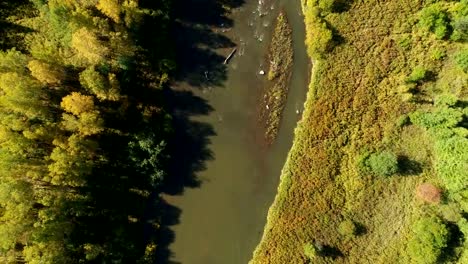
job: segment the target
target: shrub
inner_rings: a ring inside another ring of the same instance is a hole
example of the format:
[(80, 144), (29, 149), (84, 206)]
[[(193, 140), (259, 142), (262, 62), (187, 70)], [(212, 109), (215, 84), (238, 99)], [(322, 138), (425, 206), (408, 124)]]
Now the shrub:
[(449, 31), (449, 19), (447, 13), (442, 9), (440, 5), (435, 4), (423, 9), (420, 14), (419, 25), (426, 30), (433, 32), (438, 39), (442, 39), (446, 37)]
[(463, 17), (456, 20), (452, 23), (453, 31), (452, 36), (451, 34), (451, 39), (455, 41), (464, 41), (468, 40), (468, 19), (467, 17)]
[(323, 57), (326, 53), (332, 49), (334, 44), (333, 41), (333, 33), (328, 27), (325, 21), (319, 17), (320, 12), (318, 8), (312, 7), (305, 12), (310, 13), (305, 17), (306, 27), (306, 41), (307, 43), (309, 56), (315, 59), (319, 59)]
[(319, 0), (318, 5), (323, 11), (329, 12), (333, 12), (336, 0)]
[(455, 61), (458, 67), (459, 66), (464, 72), (468, 73), (468, 50), (464, 50), (462, 51), (461, 51), (455, 55)]
[(468, 139), (460, 136), (453, 136), (447, 139), (436, 139), (435, 148), (435, 168), (438, 176), (442, 181), (449, 192), (454, 193), (458, 193), (461, 195), (454, 195), (455, 200), (466, 200), (466, 190), (468, 187), (468, 174), (466, 173), (468, 156)]
[(316, 247), (311, 243), (306, 243), (303, 248), (304, 250), (304, 254), (308, 259), (312, 260), (316, 258), (318, 254)]
[(381, 176), (389, 176), (395, 174), (398, 170), (398, 161), (396, 155), (390, 152), (385, 151), (383, 152), (371, 154), (367, 160), (366, 164), (369, 169), (375, 174)]
[(458, 99), (455, 95), (447, 93), (448, 94), (442, 94), (436, 97), (434, 101), (435, 105), (438, 106), (448, 106), (450, 107), (455, 106), (458, 101)]
[(451, 25), (453, 29), (453, 32), (451, 36), (451, 39), (457, 41), (464, 41), (468, 40), (468, 3), (466, 0), (464, 1), (459, 1), (454, 7), (451, 11), (452, 11), (452, 17), (453, 23), (452, 21)]
[(421, 66), (416, 66), (410, 75), (407, 79), (407, 82), (414, 83), (420, 82), (426, 78), (427, 72), (425, 68)]
[(411, 46), (411, 37), (409, 36), (405, 36), (403, 37), (398, 40), (398, 45), (403, 48), (405, 49), (409, 49)]
[(348, 237), (354, 237), (357, 233), (357, 227), (355, 223), (351, 220), (348, 219), (341, 222), (338, 227), (338, 232), (342, 235)]
[(463, 114), (460, 110), (452, 108), (445, 107), (436, 110), (432, 112), (416, 111), (410, 114), (410, 118), (412, 123), (423, 127), (427, 129), (439, 128), (452, 128), (458, 125), (463, 119)]
[(400, 128), (409, 124), (410, 124), (410, 120), (408, 116), (409, 115), (403, 115), (399, 117), (396, 123), (397, 127), (401, 127)]
[(445, 57), (446, 55), (446, 51), (442, 49), (434, 49), (431, 53), (431, 59), (435, 60), (439, 60)]
[(419, 263), (423, 264), (436, 263), (444, 248), (447, 246), (447, 241), (449, 233), (446, 227), (440, 219), (432, 216), (433, 217), (426, 217), (416, 222), (413, 226), (412, 231), (412, 235), (408, 243), (408, 253), (411, 259), (411, 263)]

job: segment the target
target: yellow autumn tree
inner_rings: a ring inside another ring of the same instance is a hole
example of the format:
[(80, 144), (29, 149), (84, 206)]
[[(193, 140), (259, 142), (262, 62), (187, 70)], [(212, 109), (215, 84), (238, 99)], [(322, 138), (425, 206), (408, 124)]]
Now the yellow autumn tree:
[(120, 19), (121, 7), (119, 3), (119, 0), (99, 0), (97, 7), (99, 10), (112, 19), (117, 23), (119, 23)]
[(100, 100), (106, 100), (117, 101), (120, 97), (119, 91), (120, 89), (119, 83), (115, 74), (111, 73), (108, 74), (108, 78), (106, 78), (93, 67), (88, 67), (87, 69), (80, 73), (79, 78), (81, 85), (83, 86), (91, 92)]
[(99, 64), (105, 59), (109, 52), (109, 49), (101, 43), (96, 35), (88, 29), (83, 27), (72, 34), (72, 46), (77, 52), (77, 56), (87, 59), (90, 64)]
[(61, 82), (61, 78), (63, 78), (64, 74), (60, 69), (49, 64), (38, 60), (32, 60), (28, 63), (28, 67), (31, 72), (31, 75), (41, 82), (45, 84), (58, 84)]
[(88, 112), (90, 112), (94, 110), (94, 104), (93, 97), (91, 96), (84, 95), (80, 93), (76, 92), (72, 92), (70, 95), (66, 96), (62, 99), (61, 106), (64, 110), (78, 116), (83, 113)]
[(94, 104), (93, 97), (80, 94), (81, 93), (74, 92), (73, 93), (63, 98), (61, 104), (62, 108), (73, 115), (65, 113), (62, 116), (62, 124), (63, 128), (70, 131), (77, 132), (82, 136), (87, 136), (97, 134), (103, 131), (104, 122), (100, 116), (99, 111), (95, 110)]

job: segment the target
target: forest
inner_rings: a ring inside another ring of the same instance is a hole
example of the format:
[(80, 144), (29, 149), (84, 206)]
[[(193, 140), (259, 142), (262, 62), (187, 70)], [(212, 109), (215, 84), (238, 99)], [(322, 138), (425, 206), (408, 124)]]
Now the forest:
[(61, 0), (21, 0), (0, 2), (0, 263), (153, 263), (157, 246), (156, 239), (160, 222), (158, 207), (161, 203), (158, 192), (167, 175), (168, 139), (171, 132), (171, 119), (166, 107), (163, 94), (174, 66), (173, 53), (168, 35), (171, 1)]

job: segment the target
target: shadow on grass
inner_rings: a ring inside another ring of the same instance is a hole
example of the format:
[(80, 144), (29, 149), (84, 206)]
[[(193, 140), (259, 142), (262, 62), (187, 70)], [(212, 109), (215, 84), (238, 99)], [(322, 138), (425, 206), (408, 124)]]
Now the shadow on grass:
[(337, 2), (336, 0), (333, 6), (333, 11), (338, 13), (342, 13), (347, 11), (351, 9), (352, 5), (354, 2), (354, 0), (338, 0)]
[(342, 252), (336, 247), (335, 247), (328, 245), (324, 245), (322, 249), (319, 254), (320, 256), (330, 258), (333, 260), (335, 260), (340, 257), (342, 257), (344, 256)]
[(437, 261), (437, 263), (456, 263), (459, 256), (459, 254), (455, 251), (462, 246), (465, 239), (463, 234), (457, 225), (457, 224), (450, 222), (446, 222), (445, 224), (449, 232), (449, 236), (447, 244), (447, 246), (442, 252)]
[(398, 156), (397, 159), (398, 161), (399, 173), (404, 176), (412, 176), (420, 174), (423, 170), (422, 164), (416, 161), (412, 160), (411, 160), (406, 156)]
[(366, 226), (361, 223), (357, 222), (355, 223), (356, 227), (356, 236), (358, 236), (365, 235), (368, 231)]

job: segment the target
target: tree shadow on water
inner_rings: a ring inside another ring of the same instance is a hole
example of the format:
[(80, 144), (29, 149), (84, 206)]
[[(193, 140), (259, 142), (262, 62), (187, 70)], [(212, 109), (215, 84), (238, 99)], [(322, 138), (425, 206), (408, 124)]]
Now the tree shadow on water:
[[(172, 195), (183, 195), (185, 188), (198, 188), (203, 184), (196, 174), (206, 169), (206, 162), (214, 158), (213, 154), (210, 149), (211, 137), (216, 134), (213, 128), (209, 123), (193, 120), (194, 116), (204, 116), (210, 114), (214, 109), (210, 106), (208, 101), (196, 95), (194, 90), (216, 86), (221, 87), (227, 77), (227, 67), (223, 63), (228, 53), (237, 45), (223, 34), (233, 26), (233, 22), (228, 16), (230, 9), (240, 7), (245, 0), (182, 0), (174, 2), (173, 15), (173, 22), (171, 28), (171, 35), (174, 42), (175, 54), (177, 68), (173, 87), (165, 91), (165, 98), (172, 118), (173, 134), (168, 144), (170, 156), (168, 174), (161, 189), (162, 193)], [(174, 264), (174, 254), (170, 249), (170, 245), (177, 239), (172, 227), (180, 223), (181, 209), (166, 202), (163, 197), (159, 202), (156, 210), (160, 216), (157, 240), (156, 263), (163, 263)]]
[[(172, 118), (173, 132), (172, 138), (169, 142), (169, 152), (171, 156), (168, 169), (168, 174), (161, 188), (162, 193), (173, 195), (179, 195), (183, 194), (185, 188), (195, 188), (200, 186), (201, 182), (197, 177), (197, 173), (204, 170), (206, 161), (213, 159), (212, 151), (209, 149), (210, 139), (215, 133), (211, 125), (202, 122), (191, 120), (191, 116), (208, 115), (213, 109), (204, 99), (194, 95), (191, 91), (187, 91), (167, 90), (165, 97), (168, 103)], [(177, 264), (171, 260), (173, 254), (170, 250), (170, 245), (175, 241), (175, 235), (172, 229), (172, 226), (179, 224), (181, 210), (165, 201), (164, 199), (160, 199), (155, 210), (159, 217), (159, 227), (157, 233), (157, 241), (158, 245), (156, 255), (156, 263)]]
[[(173, 243), (175, 238), (174, 232), (172, 231), (170, 227), (179, 223), (179, 218), (182, 211), (178, 208), (169, 204), (163, 200), (159, 200), (159, 201), (156, 207), (160, 218), (160, 227), (158, 228), (157, 241), (158, 245), (155, 253), (156, 257), (154, 263), (175, 264), (180, 264), (170, 260), (172, 254), (168, 246)], [(148, 230), (151, 231), (151, 228)]]
[[(227, 67), (223, 62), (228, 52), (236, 46), (234, 42), (222, 34), (233, 26), (233, 22), (227, 15), (231, 9), (241, 6), (245, 2), (242, 0), (186, 0), (177, 2), (174, 11), (175, 21), (173, 25), (173, 36), (177, 53), (176, 57), (178, 68), (178, 73), (176, 76), (176, 81), (186, 82), (193, 87), (221, 86), (227, 77)], [(220, 56), (218, 49), (228, 49)]]
[(172, 139), (169, 144), (171, 156), (171, 161), (169, 167), (169, 176), (165, 181), (162, 189), (164, 193), (172, 195), (182, 194), (185, 187), (199, 187), (202, 182), (196, 177), (196, 173), (204, 170), (206, 161), (213, 159), (212, 151), (208, 148), (210, 143), (210, 137), (215, 135), (213, 128), (209, 124), (197, 121), (191, 120), (191, 116), (206, 115), (213, 110), (204, 99), (196, 96), (191, 91), (182, 91), (168, 90), (165, 97), (168, 101), (172, 116), (173, 134)]

